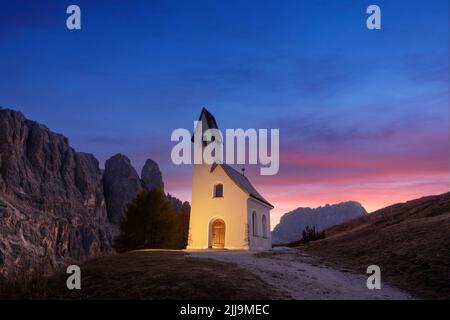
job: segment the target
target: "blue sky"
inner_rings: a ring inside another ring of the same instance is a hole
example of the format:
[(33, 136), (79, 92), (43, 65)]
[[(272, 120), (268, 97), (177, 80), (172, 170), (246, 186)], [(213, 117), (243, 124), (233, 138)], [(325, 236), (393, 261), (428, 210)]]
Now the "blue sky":
[[(94, 153), (101, 162), (118, 152), (128, 155), (139, 170), (146, 158), (153, 158), (161, 165), (168, 191), (188, 201), (190, 190), (190, 168), (173, 166), (170, 161), (170, 132), (179, 127), (191, 128), (202, 107), (207, 107), (216, 117), (221, 128), (280, 128), (282, 162), (278, 177), (254, 177), (256, 186), (274, 202), (280, 213), (298, 206), (316, 205), (345, 200), (357, 200), (370, 209), (424, 194), (448, 191), (449, 101), (449, 7), (448, 1), (251, 1), (6, 1), (0, 0), (0, 105), (21, 111), (29, 118), (44, 123), (50, 128), (67, 136), (77, 150)], [(371, 4), (379, 4), (382, 14), (382, 30), (372, 32), (366, 28), (366, 7)], [(82, 14), (82, 31), (70, 31), (65, 28), (68, 4), (79, 4)], [(356, 164), (346, 159), (359, 159)]]

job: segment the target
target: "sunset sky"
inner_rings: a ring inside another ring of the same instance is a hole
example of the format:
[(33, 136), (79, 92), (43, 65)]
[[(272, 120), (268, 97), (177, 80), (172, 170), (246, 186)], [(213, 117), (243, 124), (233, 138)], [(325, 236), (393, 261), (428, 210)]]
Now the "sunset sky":
[[(139, 172), (146, 158), (152, 158), (160, 164), (168, 192), (184, 200), (190, 200), (191, 167), (172, 165), (170, 133), (177, 128), (191, 129), (203, 106), (215, 115), (220, 128), (280, 128), (281, 160), (279, 175), (259, 176), (257, 168), (246, 166), (247, 174), (255, 186), (275, 207), (272, 217), (272, 227), (277, 223), (281, 214), (302, 206), (317, 206), (350, 200), (359, 201), (369, 212), (400, 201), (449, 191), (449, 0), (419, 1), (374, 1), (382, 10), (382, 30), (370, 31), (366, 27), (368, 1), (234, 1), (212, 0), (178, 1), (0, 1), (0, 105), (23, 112), (26, 117), (44, 123), (52, 130), (64, 134), (76, 150), (95, 153), (102, 166), (106, 159), (118, 152), (128, 155)], [(70, 32), (65, 26), (68, 4), (79, 4), (82, 14), (82, 30)]]

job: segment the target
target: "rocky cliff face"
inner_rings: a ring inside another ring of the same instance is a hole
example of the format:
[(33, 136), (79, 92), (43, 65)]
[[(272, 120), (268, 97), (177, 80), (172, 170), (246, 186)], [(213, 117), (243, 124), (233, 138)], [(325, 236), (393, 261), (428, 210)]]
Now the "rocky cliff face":
[(45, 264), (50, 269), (66, 259), (79, 260), (97, 255), (111, 250), (111, 235), (103, 192), (102, 177), (97, 160), (91, 154), (79, 153), (70, 147), (66, 137), (52, 132), (44, 125), (25, 119), (22, 114), (8, 109), (0, 109), (0, 276), (7, 276), (39, 264)]
[(332, 226), (340, 224), (352, 219), (363, 215), (367, 213), (365, 209), (358, 202), (350, 201), (332, 205), (328, 205), (312, 209), (313, 208), (298, 208), (290, 212), (283, 215), (279, 223), (272, 232), (272, 243), (283, 243), (300, 240), (302, 231), (308, 226), (315, 226), (318, 231), (325, 229)]
[[(107, 160), (105, 164), (105, 169), (103, 175), (103, 185), (109, 221), (113, 224), (115, 232), (117, 231), (124, 216), (128, 205), (143, 189), (151, 190), (156, 188), (164, 191), (164, 184), (162, 174), (157, 163), (151, 159), (147, 159), (143, 168), (140, 178), (130, 160), (125, 155), (117, 154)], [(182, 211), (185, 215), (190, 213), (190, 206), (188, 202), (184, 203), (174, 196), (167, 194), (167, 200), (171, 203), (174, 208), (176, 213), (181, 215)]]
[(164, 191), (164, 185), (163, 181), (162, 174), (157, 163), (151, 159), (147, 159), (141, 173), (142, 184), (145, 189), (149, 190), (156, 189), (160, 189), (163, 193)]
[[(147, 159), (141, 173), (141, 179), (127, 157), (121, 154), (117, 154), (106, 161), (103, 182), (109, 221), (114, 225), (114, 235), (118, 234), (121, 221), (125, 215), (128, 204), (144, 189), (150, 190), (155, 189), (161, 189), (164, 193), (164, 184), (162, 174), (157, 163), (151, 159)], [(184, 245), (186, 246), (188, 239), (190, 212), (190, 206), (189, 202), (183, 202), (174, 196), (167, 194), (167, 199), (173, 207), (181, 222), (183, 235)]]
[(142, 183), (136, 171), (127, 157), (121, 154), (117, 154), (105, 162), (105, 168), (103, 176), (103, 184), (109, 221), (118, 227), (122, 220), (126, 207), (136, 196), (142, 189)]
[[(93, 155), (77, 152), (69, 146), (68, 139), (62, 135), (54, 133), (43, 125), (26, 119), (22, 114), (12, 110), (0, 108), (0, 279), (12, 277), (16, 274), (37, 269), (51, 271), (68, 261), (76, 262), (112, 251), (112, 239), (117, 234), (127, 206), (142, 189), (164, 188), (162, 175), (156, 162), (147, 160), (143, 169), (141, 179), (127, 157), (119, 153), (107, 160), (103, 172), (99, 168), (99, 164)], [(168, 199), (174, 206), (182, 221), (184, 235), (187, 240), (190, 208), (189, 203), (184, 203), (168, 194)]]

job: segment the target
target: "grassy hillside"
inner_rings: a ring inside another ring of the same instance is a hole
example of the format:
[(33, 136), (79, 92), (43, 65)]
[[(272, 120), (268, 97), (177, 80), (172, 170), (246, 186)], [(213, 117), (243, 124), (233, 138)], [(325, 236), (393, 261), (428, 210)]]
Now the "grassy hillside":
[(346, 267), (365, 274), (367, 266), (375, 264), (381, 268), (382, 279), (414, 294), (419, 298), (427, 298), (450, 299), (450, 192), (437, 196), (430, 196), (390, 206), (370, 214), (326, 230), (327, 238), (307, 245), (305, 249), (340, 267)]
[(40, 278), (38, 283), (29, 283), (26, 287), (22, 284), (16, 288), (11, 287), (6, 290), (0, 290), (0, 299), (15, 299), (20, 298), (41, 299), (173, 299), (177, 300), (188, 299), (211, 299), (215, 300), (230, 299), (248, 300), (255, 299), (281, 299), (281, 294), (256, 276), (234, 264), (205, 259), (192, 258), (183, 252), (139, 251), (99, 258), (89, 261), (80, 265), (81, 271), (81, 290), (68, 290), (66, 286), (67, 274), (63, 273), (57, 274), (45, 281)]

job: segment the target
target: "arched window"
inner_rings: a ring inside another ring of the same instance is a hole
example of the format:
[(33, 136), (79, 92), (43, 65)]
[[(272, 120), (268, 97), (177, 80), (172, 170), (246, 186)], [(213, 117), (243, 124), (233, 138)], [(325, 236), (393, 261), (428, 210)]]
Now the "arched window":
[(263, 237), (266, 238), (267, 238), (267, 224), (266, 215), (263, 215), (262, 218), (262, 229)]
[(254, 236), (258, 236), (257, 219), (257, 215), (256, 211), (253, 211), (252, 216), (252, 235)]
[(215, 186), (214, 184), (214, 189), (213, 196), (216, 197), (223, 197), (223, 184), (216, 184)]

